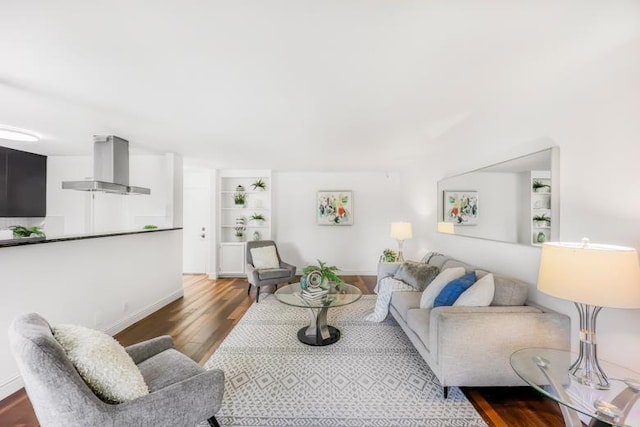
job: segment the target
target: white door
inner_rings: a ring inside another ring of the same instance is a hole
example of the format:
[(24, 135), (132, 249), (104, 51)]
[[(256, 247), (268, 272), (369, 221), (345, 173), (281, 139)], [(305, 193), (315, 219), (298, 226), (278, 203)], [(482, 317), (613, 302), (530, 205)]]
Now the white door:
[(210, 193), (208, 188), (200, 188), (184, 187), (183, 212), (183, 273), (207, 273), (211, 270), (209, 268), (210, 236)]

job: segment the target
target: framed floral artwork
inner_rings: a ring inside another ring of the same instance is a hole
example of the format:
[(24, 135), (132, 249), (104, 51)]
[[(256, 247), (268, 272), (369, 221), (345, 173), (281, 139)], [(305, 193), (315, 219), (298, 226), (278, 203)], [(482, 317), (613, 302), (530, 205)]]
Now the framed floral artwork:
[(316, 219), (318, 225), (334, 225), (338, 226), (349, 225), (353, 225), (353, 200), (352, 191), (318, 191), (316, 202)]
[(444, 222), (450, 222), (456, 225), (477, 225), (479, 220), (478, 191), (444, 191), (443, 216)]

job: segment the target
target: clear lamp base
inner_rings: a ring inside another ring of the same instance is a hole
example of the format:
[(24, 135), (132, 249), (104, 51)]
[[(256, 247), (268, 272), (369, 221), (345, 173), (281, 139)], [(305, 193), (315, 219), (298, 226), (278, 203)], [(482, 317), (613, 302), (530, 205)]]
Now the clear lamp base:
[(589, 387), (602, 390), (606, 390), (610, 388), (610, 383), (606, 374), (599, 364), (597, 356), (596, 327), (596, 322), (597, 316), (602, 307), (579, 303), (575, 303), (579, 313), (580, 329), (580, 344), (578, 357), (569, 369), (569, 374), (579, 383)]

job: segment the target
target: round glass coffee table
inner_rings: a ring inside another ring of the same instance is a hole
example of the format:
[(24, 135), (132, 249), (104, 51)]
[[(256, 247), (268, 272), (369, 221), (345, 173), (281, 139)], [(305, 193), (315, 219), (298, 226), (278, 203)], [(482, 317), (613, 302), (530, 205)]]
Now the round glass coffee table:
[(640, 393), (640, 374), (622, 367), (600, 360), (600, 364), (609, 378), (611, 385), (609, 390), (599, 390), (581, 384), (568, 373), (569, 367), (578, 355), (568, 351), (543, 348), (526, 348), (513, 353), (510, 358), (511, 366), (520, 378), (537, 391), (559, 403), (567, 427), (579, 427), (583, 425), (577, 414), (583, 414), (591, 418), (590, 426), (640, 426), (640, 404), (637, 404)]
[(340, 339), (340, 331), (336, 328), (327, 324), (327, 313), (329, 308), (344, 306), (352, 303), (356, 301), (362, 296), (362, 292), (355, 286), (347, 284), (332, 284), (329, 286), (328, 293), (320, 298), (314, 299), (305, 298), (299, 283), (296, 283), (279, 288), (275, 293), (275, 297), (281, 302), (288, 305), (309, 309), (310, 317), (310, 324), (300, 329), (297, 335), (299, 340), (303, 343), (313, 346), (323, 346), (332, 344), (336, 342)]

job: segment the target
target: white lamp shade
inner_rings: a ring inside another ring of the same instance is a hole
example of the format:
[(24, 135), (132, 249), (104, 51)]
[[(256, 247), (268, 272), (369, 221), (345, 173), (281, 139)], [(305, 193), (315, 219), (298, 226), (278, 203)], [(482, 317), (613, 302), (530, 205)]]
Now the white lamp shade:
[(406, 240), (412, 238), (412, 228), (411, 223), (401, 222), (393, 223), (392, 222), (390, 232), (390, 237), (397, 240)]
[(636, 249), (609, 245), (601, 245), (574, 243), (561, 243), (551, 242), (543, 244), (537, 286), (540, 291), (550, 295), (575, 302), (597, 306), (616, 308), (640, 308), (640, 266)]

